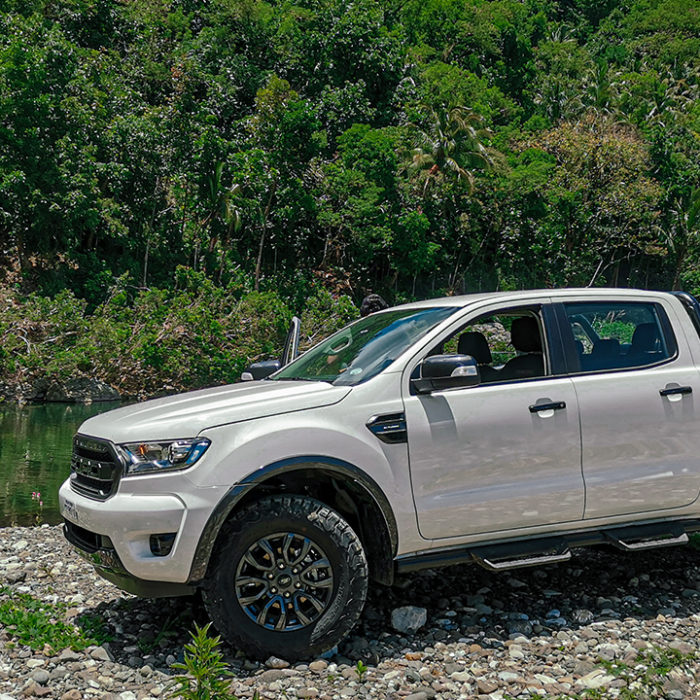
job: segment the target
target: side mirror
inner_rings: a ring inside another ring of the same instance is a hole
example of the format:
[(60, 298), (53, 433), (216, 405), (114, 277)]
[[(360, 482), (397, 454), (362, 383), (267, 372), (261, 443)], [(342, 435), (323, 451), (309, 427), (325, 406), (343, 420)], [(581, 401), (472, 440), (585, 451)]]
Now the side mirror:
[(267, 360), (251, 364), (241, 375), (241, 381), (250, 381), (264, 379), (281, 368), (281, 362), (278, 360)]
[(420, 378), (412, 379), (410, 384), (417, 394), (428, 394), (436, 391), (454, 388), (463, 388), (478, 385), (481, 381), (480, 371), (475, 359), (469, 355), (436, 355), (425, 358), (420, 367)]
[(285, 342), (283, 353), (280, 360), (267, 360), (254, 363), (249, 366), (241, 375), (241, 381), (251, 381), (265, 378), (291, 362), (298, 356), (298, 352), (301, 322), (299, 318), (294, 316), (291, 322)]

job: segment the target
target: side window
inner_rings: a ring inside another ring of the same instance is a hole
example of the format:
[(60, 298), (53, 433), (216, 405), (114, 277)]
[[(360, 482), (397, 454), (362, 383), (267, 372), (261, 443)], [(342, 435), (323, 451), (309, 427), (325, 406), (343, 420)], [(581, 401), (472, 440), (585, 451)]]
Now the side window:
[(510, 309), (483, 316), (474, 319), (454, 333), (442, 343), (431, 350), (430, 354), (464, 354), (473, 356), (480, 368), (482, 384), (546, 376), (546, 366), (541, 322), (538, 313), (528, 309)]
[(598, 371), (647, 366), (669, 359), (675, 353), (675, 342), (667, 336), (656, 305), (651, 303), (601, 302), (589, 303), (564, 303), (574, 342), (578, 353), (582, 371)]

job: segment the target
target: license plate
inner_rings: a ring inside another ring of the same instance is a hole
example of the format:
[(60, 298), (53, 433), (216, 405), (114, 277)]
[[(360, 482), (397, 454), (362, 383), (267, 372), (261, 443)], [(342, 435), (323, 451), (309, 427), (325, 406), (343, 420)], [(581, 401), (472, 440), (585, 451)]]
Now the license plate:
[(80, 519), (77, 507), (72, 501), (66, 499), (63, 503), (63, 513), (66, 518), (77, 524), (80, 522)]

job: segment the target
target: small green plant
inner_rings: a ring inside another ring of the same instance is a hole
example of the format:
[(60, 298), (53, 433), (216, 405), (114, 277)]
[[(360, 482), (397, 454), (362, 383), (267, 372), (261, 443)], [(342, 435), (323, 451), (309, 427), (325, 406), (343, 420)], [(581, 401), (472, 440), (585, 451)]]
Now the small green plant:
[(192, 641), (184, 647), (184, 662), (172, 664), (172, 668), (185, 672), (173, 678), (173, 686), (168, 697), (173, 698), (180, 697), (184, 700), (238, 700), (230, 691), (230, 679), (232, 675), (219, 650), (220, 636), (210, 637), (208, 633), (211, 622), (201, 628), (195, 624), (194, 631), (190, 633)]
[(52, 649), (57, 651), (69, 647), (75, 650), (82, 650), (89, 646), (99, 644), (106, 640), (93, 635), (94, 627), (76, 627), (63, 621), (67, 607), (63, 604), (50, 604), (29, 594), (20, 594), (3, 585), (0, 589), (0, 624), (6, 632), (18, 642), (37, 650), (42, 649), (47, 645)]
[(354, 669), (358, 677), (359, 681), (363, 681), (365, 675), (369, 668), (360, 660), (358, 660), (356, 665)]

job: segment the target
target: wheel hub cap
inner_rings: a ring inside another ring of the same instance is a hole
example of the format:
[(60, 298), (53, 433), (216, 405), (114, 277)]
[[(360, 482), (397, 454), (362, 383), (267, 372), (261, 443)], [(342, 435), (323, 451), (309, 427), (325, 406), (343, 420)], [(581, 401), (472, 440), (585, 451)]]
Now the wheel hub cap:
[(333, 575), (331, 565), (322, 548), (307, 537), (298, 533), (280, 532), (258, 539), (246, 552), (238, 564), (234, 586), (237, 599), (247, 616), (264, 628), (277, 631), (294, 631), (310, 625), (320, 618), (329, 605), (333, 591)]

